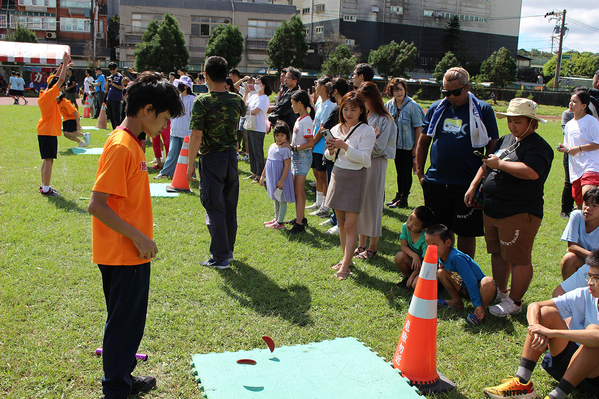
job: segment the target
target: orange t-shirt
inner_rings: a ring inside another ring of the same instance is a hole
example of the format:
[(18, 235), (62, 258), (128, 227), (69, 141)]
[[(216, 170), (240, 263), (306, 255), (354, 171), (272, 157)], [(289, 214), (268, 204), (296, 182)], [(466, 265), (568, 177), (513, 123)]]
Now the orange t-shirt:
[[(103, 152), (99, 160), (99, 166), (93, 191), (110, 194), (107, 204), (126, 222), (139, 230), (149, 238), (153, 240), (153, 220), (148, 173), (145, 157), (138, 139), (131, 134), (124, 130), (116, 129), (109, 137), (104, 146)], [(93, 216), (92, 221), (92, 237), (93, 263), (105, 265), (135, 265), (149, 262), (149, 259), (140, 259), (138, 250), (130, 239), (109, 228)]]
[(56, 98), (60, 93), (59, 87), (56, 83), (51, 89), (41, 92), (38, 99), (38, 103), (41, 113), (41, 117), (37, 125), (37, 131), (38, 135), (51, 136), (60, 136), (62, 131), (61, 121), (62, 122), (60, 111), (57, 103)]
[(63, 98), (59, 104), (58, 102), (58, 105), (59, 109), (64, 121), (71, 120), (75, 120), (74, 112), (77, 111), (77, 110), (73, 104), (68, 99), (64, 98)]

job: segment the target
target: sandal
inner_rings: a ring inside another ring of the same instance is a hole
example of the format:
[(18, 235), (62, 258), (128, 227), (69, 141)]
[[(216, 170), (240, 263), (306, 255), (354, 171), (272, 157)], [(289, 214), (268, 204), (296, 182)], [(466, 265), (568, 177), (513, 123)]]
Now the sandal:
[(356, 257), (362, 253), (362, 252), (366, 250), (366, 249), (367, 248), (358, 246), (354, 251), (354, 256)]
[(446, 300), (441, 298), (442, 299), (438, 299), (437, 302), (438, 306), (445, 308), (454, 310), (458, 310), (458, 309), (448, 304)]
[(365, 260), (374, 258), (377, 254), (377, 251), (373, 251), (366, 249), (365, 251), (357, 255), (356, 256), (357, 259)]
[(475, 314), (468, 314), (467, 318), (465, 319), (472, 325), (478, 325), (482, 322), (481, 321)]

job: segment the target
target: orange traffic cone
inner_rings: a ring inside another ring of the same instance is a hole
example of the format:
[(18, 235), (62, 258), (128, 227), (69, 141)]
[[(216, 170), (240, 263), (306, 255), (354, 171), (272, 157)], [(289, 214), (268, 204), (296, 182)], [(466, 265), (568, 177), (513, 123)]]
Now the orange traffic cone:
[(420, 272), (419, 277), (400, 339), (392, 362), (395, 369), (399, 369), (404, 377), (408, 378), (413, 385), (417, 386), (422, 393), (447, 391), (455, 388), (455, 384), (436, 370), (436, 339), (437, 317), (437, 248), (434, 244), (427, 247), (427, 248)]
[(107, 129), (107, 125), (106, 108), (106, 104), (102, 102), (101, 110), (98, 119), (96, 128), (101, 129)]
[(83, 117), (85, 118), (89, 118), (90, 116), (89, 99), (90, 98), (86, 97), (84, 108)]
[(166, 187), (166, 192), (180, 192), (191, 193), (191, 191), (187, 177), (188, 160), (189, 158), (188, 154), (189, 150), (189, 136), (186, 136), (183, 143), (177, 163), (173, 178), (171, 185)]

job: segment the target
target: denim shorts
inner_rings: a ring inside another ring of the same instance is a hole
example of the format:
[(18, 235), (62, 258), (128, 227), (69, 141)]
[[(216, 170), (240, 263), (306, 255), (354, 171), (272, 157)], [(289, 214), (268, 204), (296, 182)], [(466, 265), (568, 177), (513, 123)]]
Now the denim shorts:
[(292, 176), (301, 175), (306, 176), (310, 169), (312, 162), (312, 153), (310, 149), (303, 150), (293, 151), (291, 156), (292, 164)]

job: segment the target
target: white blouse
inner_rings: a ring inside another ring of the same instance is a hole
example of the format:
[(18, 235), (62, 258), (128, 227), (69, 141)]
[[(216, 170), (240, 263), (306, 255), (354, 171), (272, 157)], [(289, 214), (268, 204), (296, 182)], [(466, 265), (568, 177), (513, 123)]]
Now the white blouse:
[[(348, 145), (348, 150), (338, 149), (339, 155), (335, 163), (337, 167), (350, 170), (359, 170), (365, 167), (367, 168), (371, 166), (371, 154), (375, 144), (376, 138), (375, 131), (369, 124), (364, 123), (356, 129), (346, 142)], [(341, 123), (331, 129), (331, 133), (336, 138), (343, 139), (347, 136), (341, 133)], [(335, 160), (335, 151), (331, 154), (327, 148), (324, 153), (325, 157), (330, 160)], [(347, 134), (352, 130), (350, 129)]]

